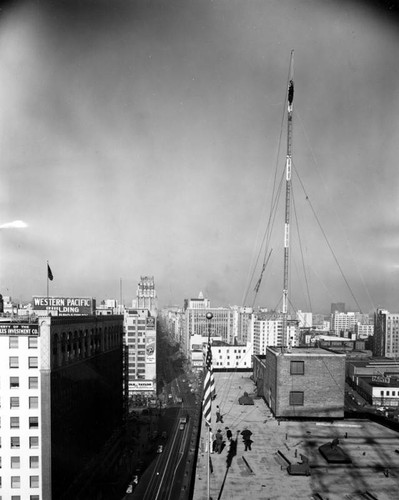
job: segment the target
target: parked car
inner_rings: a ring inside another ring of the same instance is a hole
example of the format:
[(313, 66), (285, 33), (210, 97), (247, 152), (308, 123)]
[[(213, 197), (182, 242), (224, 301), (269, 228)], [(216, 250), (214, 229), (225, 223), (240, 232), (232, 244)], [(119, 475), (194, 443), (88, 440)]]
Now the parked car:
[(157, 449), (157, 453), (159, 454), (163, 452), (163, 445), (158, 445)]

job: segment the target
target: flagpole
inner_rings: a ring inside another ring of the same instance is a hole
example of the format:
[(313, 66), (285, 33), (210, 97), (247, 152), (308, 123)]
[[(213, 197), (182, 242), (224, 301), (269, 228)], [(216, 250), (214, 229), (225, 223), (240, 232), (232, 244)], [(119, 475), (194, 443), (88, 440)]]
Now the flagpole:
[(48, 271), (49, 267), (49, 262), (47, 259), (47, 267), (46, 271), (47, 281), (47, 304), (48, 306), (49, 292), (49, 275)]
[[(211, 415), (210, 415), (208, 428), (207, 437), (207, 451), (208, 449), (207, 458), (207, 499), (209, 500), (211, 499), (210, 494), (210, 447), (213, 443), (211, 445), (210, 440), (210, 429)], [(214, 315), (210, 312), (206, 313), (206, 317), (208, 321), (208, 349), (210, 348), (211, 326), (211, 321)]]

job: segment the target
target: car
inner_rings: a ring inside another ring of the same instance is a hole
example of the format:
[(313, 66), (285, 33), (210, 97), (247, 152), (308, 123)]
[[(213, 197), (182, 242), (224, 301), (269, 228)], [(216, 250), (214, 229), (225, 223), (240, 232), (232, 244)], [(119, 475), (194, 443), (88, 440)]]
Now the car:
[(163, 445), (158, 445), (157, 449), (157, 453), (159, 454), (163, 452)]
[(185, 426), (185, 424), (184, 423), (180, 423), (179, 428), (180, 430), (184, 430)]
[(162, 439), (166, 439), (167, 437), (167, 432), (165, 431), (163, 431), (161, 437), (162, 435)]

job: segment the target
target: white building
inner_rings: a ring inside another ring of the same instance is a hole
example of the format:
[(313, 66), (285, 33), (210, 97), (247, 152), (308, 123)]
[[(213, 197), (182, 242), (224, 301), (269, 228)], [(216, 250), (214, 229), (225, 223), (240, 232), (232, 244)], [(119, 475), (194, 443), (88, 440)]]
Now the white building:
[(150, 315), (150, 311), (146, 309), (133, 309), (127, 308), (124, 314), (124, 343), (128, 349), (128, 380), (129, 396), (137, 395), (144, 396), (152, 396), (156, 395), (156, 319)]
[(312, 328), (313, 319), (312, 314), (311, 312), (303, 312), (299, 309), (296, 313), (296, 319), (298, 320), (299, 324), (299, 328)]
[[(283, 319), (281, 313), (262, 313), (262, 314), (254, 314), (252, 334), (253, 351), (254, 355), (261, 354), (265, 354), (267, 346), (282, 346), (282, 341)], [(287, 319), (287, 337), (289, 341), (288, 344), (292, 347), (299, 346), (299, 332), (298, 321)]]

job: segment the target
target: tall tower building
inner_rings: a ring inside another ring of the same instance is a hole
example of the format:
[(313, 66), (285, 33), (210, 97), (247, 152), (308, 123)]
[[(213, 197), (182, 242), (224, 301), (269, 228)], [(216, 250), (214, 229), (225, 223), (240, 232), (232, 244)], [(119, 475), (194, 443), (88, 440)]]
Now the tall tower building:
[(151, 316), (156, 317), (158, 305), (157, 300), (157, 293), (156, 293), (154, 277), (152, 276), (141, 276), (140, 280), (137, 287), (136, 298), (133, 302), (133, 307), (140, 309), (146, 309), (150, 311)]

